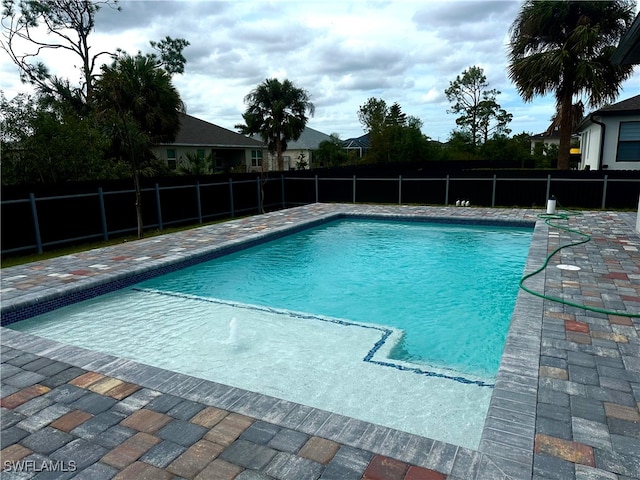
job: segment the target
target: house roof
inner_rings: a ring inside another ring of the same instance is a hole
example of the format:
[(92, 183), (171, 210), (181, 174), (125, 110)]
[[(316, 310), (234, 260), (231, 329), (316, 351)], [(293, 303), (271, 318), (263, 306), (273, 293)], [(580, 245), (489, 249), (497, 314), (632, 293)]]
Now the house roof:
[(325, 134), (306, 126), (299, 139), (294, 141), (292, 140), (287, 142), (287, 150), (314, 150), (318, 149), (320, 143), (331, 139), (330, 135)]
[[(329, 135), (320, 132), (309, 127), (305, 127), (305, 128), (298, 140), (291, 140), (287, 141), (287, 150), (316, 150), (321, 142), (332, 139)], [(250, 137), (254, 139), (260, 138), (260, 135), (256, 134)]]
[(618, 115), (627, 113), (636, 114), (640, 113), (640, 94), (635, 96), (627, 99), (604, 107), (594, 112), (594, 114), (601, 115), (609, 115), (614, 114)]
[(616, 50), (611, 58), (611, 63), (622, 65), (635, 65), (640, 64), (640, 14), (638, 14), (630, 27), (622, 38)]
[(342, 141), (343, 148), (348, 149), (355, 149), (359, 148), (366, 149), (371, 149), (371, 143), (369, 135), (365, 134), (360, 137), (346, 139), (346, 140)]
[(640, 95), (635, 96), (613, 104), (606, 106), (587, 115), (578, 128), (578, 132), (583, 130), (591, 123), (591, 116), (615, 116), (636, 115), (640, 115)]
[(180, 118), (181, 125), (180, 130), (175, 140), (171, 145), (194, 146), (204, 146), (224, 148), (263, 148), (263, 143), (259, 141), (189, 115), (181, 113)]
[(559, 139), (560, 137), (560, 132), (558, 127), (551, 129), (547, 129), (546, 131), (529, 137), (531, 141), (532, 140), (544, 140), (555, 139), (555, 138)]

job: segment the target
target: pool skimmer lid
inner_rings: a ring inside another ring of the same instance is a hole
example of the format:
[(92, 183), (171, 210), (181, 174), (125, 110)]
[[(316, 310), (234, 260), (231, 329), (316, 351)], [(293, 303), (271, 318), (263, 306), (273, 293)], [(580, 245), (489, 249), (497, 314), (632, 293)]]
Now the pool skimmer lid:
[(560, 264), (556, 267), (562, 270), (577, 271), (581, 269), (581, 268), (575, 265), (564, 264)]

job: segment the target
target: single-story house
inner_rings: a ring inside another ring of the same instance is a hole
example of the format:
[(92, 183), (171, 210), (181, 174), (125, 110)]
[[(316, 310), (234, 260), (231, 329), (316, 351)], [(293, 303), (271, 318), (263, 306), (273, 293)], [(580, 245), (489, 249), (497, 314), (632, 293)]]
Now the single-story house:
[[(319, 147), (320, 143), (331, 139), (331, 136), (306, 126), (300, 137), (296, 140), (291, 140), (287, 142), (287, 150), (283, 152), (283, 156), (284, 170), (298, 169), (297, 170), (310, 168), (314, 161), (314, 153)], [(277, 155), (268, 153), (267, 170), (277, 170)], [(258, 139), (260, 135), (254, 135), (250, 138)]]
[(217, 172), (228, 171), (244, 172), (261, 169), (263, 156), (266, 152), (263, 142), (245, 136), (224, 128), (189, 115), (180, 113), (181, 128), (174, 142), (154, 146), (152, 150), (156, 158), (166, 161), (169, 168), (174, 170), (181, 166), (189, 168), (188, 154), (194, 155), (198, 158), (203, 159), (210, 155), (213, 161), (213, 170)]
[(582, 158), (580, 168), (595, 170), (607, 169), (612, 170), (640, 170), (640, 94), (630, 98), (602, 108), (588, 115), (579, 127), (578, 131), (581, 135)]

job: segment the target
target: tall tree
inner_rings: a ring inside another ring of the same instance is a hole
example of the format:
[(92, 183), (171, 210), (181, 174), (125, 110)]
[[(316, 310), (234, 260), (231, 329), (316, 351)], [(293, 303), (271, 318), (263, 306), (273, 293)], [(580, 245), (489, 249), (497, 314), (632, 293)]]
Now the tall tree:
[(171, 77), (163, 68), (158, 68), (153, 58), (139, 54), (134, 57), (123, 53), (109, 66), (103, 65), (101, 78), (96, 83), (95, 101), (98, 115), (114, 142), (114, 152), (130, 164), (133, 176), (136, 195), (136, 208), (139, 238), (143, 237), (142, 210), (140, 176), (152, 159), (151, 146), (158, 143), (169, 143), (174, 141), (180, 127), (180, 111), (184, 108), (179, 94), (172, 82)]
[(402, 127), (407, 125), (407, 118), (406, 114), (402, 112), (400, 105), (396, 101), (389, 109), (386, 120), (387, 125), (398, 126)]
[(382, 99), (371, 97), (366, 102), (366, 103), (359, 107), (358, 113), (358, 117), (366, 132), (371, 136), (379, 134), (384, 130), (389, 112), (386, 102)]
[[(45, 93), (54, 93), (65, 97), (69, 95), (69, 83), (52, 75), (49, 69), (38, 57), (47, 50), (60, 50), (70, 52), (79, 58), (79, 67), (82, 78), (78, 93), (85, 101), (91, 97), (95, 78), (94, 70), (99, 57), (110, 53), (106, 52), (92, 53), (89, 38), (95, 27), (95, 15), (102, 6), (119, 9), (116, 0), (25, 0), (17, 2), (13, 0), (4, 0), (2, 16), (3, 38), (1, 46), (19, 69), (22, 80), (35, 86)], [(31, 50), (27, 52), (19, 50), (23, 45), (29, 45)], [(44, 27), (46, 35), (41, 35), (40, 27)]]
[(325, 140), (320, 143), (314, 156), (319, 163), (324, 166), (334, 167), (346, 163), (348, 159), (348, 155), (337, 133), (330, 134), (330, 140)]
[(586, 96), (591, 107), (596, 108), (617, 98), (621, 85), (632, 73), (632, 66), (613, 65), (610, 60), (622, 35), (626, 32), (634, 19), (635, 0), (587, 1), (543, 1), (526, 0), (510, 29), (510, 42), (508, 73), (524, 100), (531, 102), (534, 96), (554, 93), (560, 120), (560, 141), (558, 157), (558, 169), (569, 169), (571, 129), (573, 120), (571, 111), (575, 96)]
[(501, 92), (495, 89), (490, 89), (482, 68), (473, 65), (456, 78), (444, 92), (449, 101), (454, 103), (449, 113), (460, 114), (455, 123), (469, 133), (471, 142), (474, 147), (489, 138), (489, 133), (493, 131), (497, 133), (507, 131), (507, 125), (511, 120), (512, 116), (499, 106), (496, 99)]
[(286, 151), (288, 141), (297, 140), (305, 129), (308, 120), (307, 113), (313, 116), (315, 108), (307, 91), (297, 87), (289, 80), (280, 81), (275, 78), (267, 79), (248, 94), (245, 98), (247, 109), (242, 116), (245, 123), (236, 125), (240, 133), (247, 135), (259, 135), (266, 144), (269, 152), (276, 155), (278, 170), (284, 170), (283, 152)]
[(95, 126), (94, 118), (78, 116), (74, 109), (67, 104), (45, 96), (38, 97), (21, 94), (8, 101), (0, 91), (0, 150), (2, 154), (1, 170), (3, 184), (43, 183), (116, 178), (124, 173), (120, 165), (104, 161), (104, 153), (109, 141)]

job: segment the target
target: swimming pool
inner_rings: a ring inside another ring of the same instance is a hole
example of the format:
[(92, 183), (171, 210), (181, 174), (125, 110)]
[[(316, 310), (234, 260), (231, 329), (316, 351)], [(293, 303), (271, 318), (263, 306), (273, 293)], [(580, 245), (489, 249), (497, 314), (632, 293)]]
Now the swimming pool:
[[(453, 334), (454, 344), (441, 338), (432, 345), (444, 347), (433, 357), (425, 358), (416, 340), (399, 325), (390, 325), (388, 319), (405, 319), (405, 313), (428, 301), (419, 318), (431, 318), (437, 310), (451, 309), (458, 324), (471, 316), (446, 303), (436, 301), (439, 295), (423, 287), (414, 293), (410, 288), (417, 281), (408, 272), (418, 264), (430, 280), (438, 278), (433, 267), (423, 268), (436, 258), (463, 274), (457, 281), (433, 283), (453, 286), (454, 297), (461, 297), (462, 292), (487, 283), (478, 276), (480, 267), (494, 269), (502, 255), (498, 251), (510, 234), (517, 238), (523, 249), (517, 264), (511, 304), (512, 309), (530, 238), (530, 230), (485, 226), (447, 226), (409, 222), (372, 222), (368, 220), (333, 223), (209, 262), (198, 269), (187, 269), (162, 279), (155, 279), (118, 294), (108, 295), (11, 326), (17, 329), (100, 350), (236, 386), (254, 390), (473, 448), (477, 444), (491, 391), (476, 384), (469, 385), (450, 379), (455, 376), (487, 383), (491, 381), (491, 370), (456, 353), (454, 363), (446, 359), (461, 332)], [(277, 258), (302, 269), (296, 276), (284, 268), (266, 269), (276, 277), (262, 275), (252, 267), (239, 268), (237, 262), (244, 261), (257, 268), (259, 251), (268, 262)], [(312, 274), (307, 267), (322, 264), (328, 259), (337, 260), (339, 274)], [(400, 247), (401, 240), (426, 241), (425, 227), (437, 233), (433, 241), (408, 252)], [(226, 274), (213, 284), (193, 272), (204, 268)], [(386, 299), (361, 279), (382, 278)], [(369, 260), (370, 273), (355, 273), (353, 258)], [(387, 278), (391, 270), (380, 262), (388, 256), (394, 268), (402, 272), (400, 280)], [(491, 325), (503, 342), (510, 315), (509, 307), (502, 326)], [(371, 359), (381, 364), (362, 361), (381, 340), (385, 329), (390, 333)], [(266, 306), (263, 299), (272, 299), (279, 290), (288, 296), (275, 302), (283, 309)], [(455, 256), (467, 248), (478, 263), (464, 263)], [(329, 296), (324, 307), (310, 304), (311, 299)], [(415, 303), (405, 307), (392, 299), (411, 297)], [(488, 325), (469, 324), (465, 330), (475, 333)], [(421, 371), (439, 375), (416, 375), (412, 369), (417, 362)], [(386, 355), (394, 359), (395, 368), (383, 365)], [(324, 294), (329, 286), (337, 287), (337, 294)], [(293, 251), (301, 254), (306, 261), (294, 260)], [(339, 259), (342, 253), (349, 253), (352, 260)], [(234, 297), (234, 284), (244, 296)], [(510, 283), (501, 272), (501, 286)], [(318, 240), (331, 240), (318, 249)], [(376, 240), (365, 248), (363, 239)], [(263, 284), (248, 283), (256, 276)], [(444, 339), (455, 329), (445, 328)], [(354, 304), (366, 305), (366, 309), (354, 309)], [(184, 322), (191, 314), (196, 323)], [(434, 398), (433, 391), (447, 392)], [(486, 311), (477, 304), (474, 311)], [(460, 373), (462, 365), (472, 367)], [(491, 309), (485, 316), (496, 317)], [(483, 245), (479, 239), (492, 239)], [(194, 368), (195, 360), (204, 364)], [(452, 417), (457, 428), (451, 429)], [(492, 295), (483, 293), (481, 300)]]

